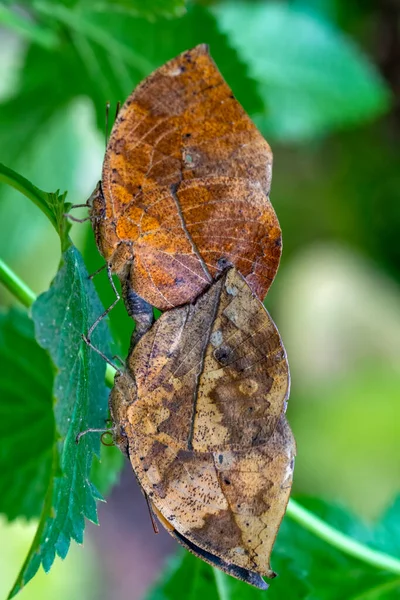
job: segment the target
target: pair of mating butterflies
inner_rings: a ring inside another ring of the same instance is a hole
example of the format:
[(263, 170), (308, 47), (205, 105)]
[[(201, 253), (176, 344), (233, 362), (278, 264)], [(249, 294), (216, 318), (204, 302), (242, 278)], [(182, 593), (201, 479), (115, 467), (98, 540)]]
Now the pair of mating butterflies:
[[(289, 372), (285, 351), (276, 327), (261, 302), (276, 274), (281, 252), (281, 229), (269, 200), (272, 160), (271, 149), (234, 97), (203, 44), (163, 65), (139, 85), (120, 110), (110, 137), (103, 166), (102, 179), (92, 199), (91, 217), (99, 250), (107, 261), (108, 269), (120, 277), (127, 310), (137, 321), (138, 333), (128, 358), (125, 372), (117, 375), (110, 399), (115, 441), (129, 457), (136, 476), (156, 515), (170, 533), (197, 556), (238, 578), (264, 590), (267, 586), (261, 576), (274, 577), (269, 563), (271, 550), (288, 502), (292, 482), (295, 442), (284, 415), (289, 391)], [(153, 325), (152, 305), (165, 312)]]

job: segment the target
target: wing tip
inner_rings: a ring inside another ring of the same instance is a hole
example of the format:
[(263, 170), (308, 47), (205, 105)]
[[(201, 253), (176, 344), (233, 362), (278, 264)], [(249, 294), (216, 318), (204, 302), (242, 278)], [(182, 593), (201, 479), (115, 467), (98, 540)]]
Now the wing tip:
[(204, 54), (209, 55), (210, 53), (209, 45), (206, 43), (201, 43), (194, 47), (190, 52), (195, 52), (199, 54)]
[[(176, 530), (168, 532), (174, 537), (188, 550), (193, 554), (208, 563), (215, 568), (217, 568), (237, 579), (241, 580), (259, 589), (264, 590), (268, 589), (269, 586), (260, 574), (227, 562), (221, 558), (199, 547), (185, 537)], [(274, 572), (269, 570), (267, 577), (272, 578), (276, 576)]]

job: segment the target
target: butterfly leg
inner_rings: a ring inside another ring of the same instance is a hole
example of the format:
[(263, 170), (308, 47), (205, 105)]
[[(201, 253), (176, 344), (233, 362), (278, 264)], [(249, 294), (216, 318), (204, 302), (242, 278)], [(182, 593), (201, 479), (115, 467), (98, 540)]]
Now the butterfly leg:
[(94, 277), (105, 269), (107, 268), (107, 264), (105, 263), (94, 272), (88, 276), (88, 279), (92, 280)]
[[(91, 194), (89, 198), (84, 203), (80, 204), (71, 204), (69, 210), (72, 210), (76, 208), (87, 208), (91, 209), (93, 203), (93, 199), (98, 193), (100, 183), (98, 183), (94, 190)], [(65, 218), (76, 223), (85, 223), (85, 221), (91, 221), (92, 217), (90, 214), (82, 219), (75, 217), (69, 213), (64, 213)]]
[(121, 297), (118, 291), (115, 286), (112, 276), (111, 271), (111, 267), (107, 264), (107, 274), (111, 285), (116, 297), (112, 303), (95, 321), (88, 330), (86, 334), (82, 334), (82, 337), (86, 344), (98, 354), (119, 373), (123, 372), (99, 349), (95, 347), (91, 342), (91, 335), (95, 329), (104, 318), (106, 318), (109, 313), (116, 305), (119, 301)]
[[(74, 222), (82, 223), (91, 220), (91, 216), (89, 215), (85, 217), (81, 218), (74, 217), (74, 216), (69, 213), (64, 213), (64, 217)], [(87, 208), (90, 206), (86, 203), (84, 204), (77, 204), (71, 205), (70, 210), (73, 209), (85, 207)]]

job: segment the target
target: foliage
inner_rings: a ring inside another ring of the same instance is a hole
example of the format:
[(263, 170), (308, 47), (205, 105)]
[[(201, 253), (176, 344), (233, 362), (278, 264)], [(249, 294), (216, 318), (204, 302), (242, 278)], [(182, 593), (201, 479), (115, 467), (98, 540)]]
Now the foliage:
[[(107, 396), (104, 382), (105, 368), (103, 360), (85, 344), (82, 338), (82, 331), (86, 331), (101, 312), (101, 306), (97, 299), (78, 252), (72, 246), (63, 254), (63, 263), (49, 291), (38, 298), (32, 309), (36, 330), (36, 336), (40, 345), (48, 351), (58, 371), (54, 381), (54, 415), (56, 427), (52, 442), (52, 453), (53, 457), (50, 478), (38, 530), (24, 566), (11, 593), (11, 597), (32, 578), (41, 562), (45, 570), (49, 570), (56, 554), (64, 558), (69, 550), (70, 538), (81, 543), (83, 538), (84, 516), (97, 523), (96, 501), (102, 498), (89, 479), (93, 454), (99, 455), (100, 443), (98, 436), (84, 436), (78, 445), (75, 438), (79, 432), (90, 427), (103, 427), (107, 417)], [(103, 349), (107, 336), (105, 324), (101, 322), (93, 337), (93, 342)]]
[[(85, 517), (97, 523), (96, 501), (103, 498), (90, 480), (93, 456), (100, 457), (100, 441), (98, 436), (85, 435), (77, 445), (76, 436), (80, 431), (93, 427), (104, 427), (107, 416), (107, 390), (104, 382), (105, 364), (102, 358), (85, 344), (82, 337), (103, 310), (78, 250), (71, 245), (63, 254), (61, 266), (49, 290), (38, 298), (31, 309), (35, 327), (35, 337), (31, 322), (25, 314), (12, 311), (0, 319), (0, 346), (9, 367), (3, 374), (2, 386), (4, 393), (10, 394), (15, 403), (4, 405), (25, 415), (26, 428), (18, 431), (17, 436), (9, 435), (1, 456), (4, 473), (4, 492), (2, 510), (11, 519), (18, 515), (35, 516), (41, 511), (39, 526), (28, 556), (10, 596), (15, 595), (23, 585), (31, 579), (40, 565), (49, 570), (56, 554), (64, 558), (68, 551), (71, 539), (82, 543)], [(12, 184), (16, 186), (44, 211), (55, 226), (61, 223), (60, 208), (64, 208), (64, 194), (59, 201), (52, 201), (57, 195), (47, 194), (11, 170), (3, 169)], [(101, 488), (108, 491), (122, 463), (108, 452), (102, 466), (96, 465), (93, 475)], [(109, 336), (104, 320), (93, 332), (93, 343), (106, 352)], [(20, 443), (21, 438), (29, 442), (30, 452)], [(63, 226), (57, 228), (61, 236), (66, 234)], [(53, 363), (53, 367), (44, 349), (48, 351)], [(13, 474), (18, 464), (17, 477)]]

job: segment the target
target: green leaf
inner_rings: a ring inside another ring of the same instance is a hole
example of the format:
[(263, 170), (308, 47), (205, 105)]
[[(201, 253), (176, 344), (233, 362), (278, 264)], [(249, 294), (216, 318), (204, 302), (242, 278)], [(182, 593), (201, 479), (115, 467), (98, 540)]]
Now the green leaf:
[(351, 40), (328, 24), (319, 16), (307, 13), (290, 5), (274, 3), (232, 2), (218, 4), (213, 10), (223, 31), (229, 34), (231, 40), (249, 66), (250, 73), (260, 84), (260, 91), (265, 99), (269, 111), (258, 117), (257, 122), (266, 134), (284, 140), (302, 140), (342, 127), (357, 124), (381, 115), (389, 106), (389, 92), (378, 72)]
[[(400, 577), (375, 568), (345, 555), (303, 528), (287, 516), (283, 522), (272, 555), (272, 566), (279, 576), (271, 582), (267, 592), (257, 590), (216, 570), (186, 552), (181, 554), (171, 562), (160, 582), (150, 592), (147, 600), (175, 600), (179, 595), (179, 590), (185, 589), (186, 597), (192, 599), (205, 597), (210, 600), (261, 600), (267, 596), (271, 600), (336, 600), (340, 597), (349, 600), (393, 600), (400, 597)], [(400, 544), (400, 498), (396, 501), (383, 518), (375, 527), (367, 526), (345, 510), (314, 499), (303, 499), (302, 504), (332, 525), (362, 542), (386, 552), (394, 551), (396, 544)]]
[[(37, 533), (25, 563), (10, 594), (14, 596), (34, 575), (41, 564), (47, 572), (50, 568), (56, 555), (66, 557), (71, 539), (82, 544), (85, 518), (97, 523), (96, 500), (103, 499), (89, 478), (93, 455), (99, 456), (100, 448), (99, 436), (95, 434), (85, 435), (77, 445), (76, 436), (80, 431), (93, 427), (104, 427), (107, 414), (107, 390), (104, 383), (105, 361), (84, 343), (81, 336), (101, 313), (102, 309), (78, 251), (72, 246), (63, 255), (64, 264), (58, 273), (49, 291), (41, 295), (33, 306), (32, 310), (36, 331), (36, 336), (41, 346), (48, 351), (57, 369), (54, 389), (55, 403), (54, 410), (57, 432), (53, 450), (53, 461), (51, 478)], [(103, 319), (93, 333), (92, 340), (95, 346), (106, 352), (109, 338), (107, 327)]]
[(6, 313), (0, 313), (0, 360), (1, 364), (0, 379), (0, 426), (1, 434), (0, 457), (0, 511), (10, 520), (23, 516), (29, 519), (40, 515), (50, 476), (54, 435), (54, 419), (52, 407), (53, 369), (47, 353), (35, 341), (33, 323), (24, 311), (12, 309)]
[(19, 191), (32, 201), (35, 205), (39, 207), (48, 218), (56, 230), (60, 237), (62, 250), (66, 250), (71, 243), (68, 237), (68, 232), (70, 228), (70, 223), (63, 215), (69, 211), (71, 205), (65, 201), (67, 192), (60, 194), (59, 189), (55, 192), (45, 192), (41, 190), (21, 175), (11, 169), (0, 163), (0, 182), (3, 182), (13, 187)]

